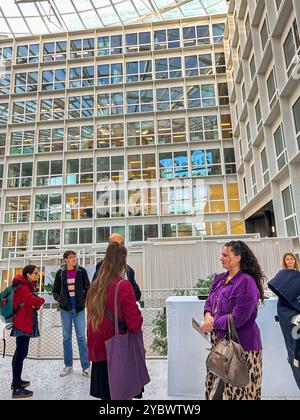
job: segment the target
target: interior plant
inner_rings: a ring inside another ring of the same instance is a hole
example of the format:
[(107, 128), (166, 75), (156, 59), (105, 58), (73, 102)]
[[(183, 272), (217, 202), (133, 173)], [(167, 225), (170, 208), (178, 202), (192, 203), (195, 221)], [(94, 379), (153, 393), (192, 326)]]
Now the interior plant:
[(212, 273), (214, 274), (210, 274), (205, 278), (199, 278), (196, 283), (195, 288), (198, 289), (198, 298), (201, 300), (206, 300), (207, 296), (208, 298), (210, 288), (212, 284), (213, 280), (216, 275), (216, 273)]
[[(168, 347), (167, 338), (167, 323), (166, 308), (163, 308), (163, 310), (159, 312), (153, 322), (154, 328), (151, 330), (154, 335), (154, 339), (151, 346), (152, 350), (162, 356), (166, 356)], [(194, 286), (193, 290), (174, 290), (174, 295), (179, 296), (198, 296), (199, 300), (207, 299), (211, 285), (216, 273), (213, 274), (209, 274), (206, 278), (199, 278)]]
[(166, 308), (163, 308), (163, 310), (159, 311), (156, 317), (153, 322), (154, 327), (152, 331), (153, 335), (154, 333), (154, 338), (151, 347), (153, 351), (161, 356), (166, 356), (167, 354), (167, 325)]

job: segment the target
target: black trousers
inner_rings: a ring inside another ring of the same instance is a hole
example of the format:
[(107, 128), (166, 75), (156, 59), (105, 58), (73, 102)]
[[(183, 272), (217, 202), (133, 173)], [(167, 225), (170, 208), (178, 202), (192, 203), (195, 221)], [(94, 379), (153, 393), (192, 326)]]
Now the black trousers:
[(16, 337), (16, 348), (12, 361), (13, 383), (13, 389), (19, 389), (21, 385), (21, 378), (23, 366), (23, 362), (26, 358), (28, 354), (29, 344), (30, 337), (26, 336), (20, 336)]

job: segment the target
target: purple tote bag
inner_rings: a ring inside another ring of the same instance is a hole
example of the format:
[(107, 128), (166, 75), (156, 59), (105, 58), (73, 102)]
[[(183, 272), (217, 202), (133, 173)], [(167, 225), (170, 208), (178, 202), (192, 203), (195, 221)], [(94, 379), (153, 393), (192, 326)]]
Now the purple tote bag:
[(122, 280), (116, 285), (115, 298), (115, 335), (110, 339), (105, 341), (107, 356), (108, 373), (110, 393), (112, 400), (129, 400), (140, 393), (143, 386), (150, 382), (150, 379), (146, 365), (145, 358), (145, 354), (142, 331), (136, 332), (135, 333), (128, 331), (124, 334), (119, 334), (117, 298), (119, 283), (127, 280)]

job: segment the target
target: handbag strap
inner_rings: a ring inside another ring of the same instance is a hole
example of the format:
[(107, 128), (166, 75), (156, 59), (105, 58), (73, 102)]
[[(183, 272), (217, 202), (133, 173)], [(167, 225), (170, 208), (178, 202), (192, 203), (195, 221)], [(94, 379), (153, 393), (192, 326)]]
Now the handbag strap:
[[(115, 325), (115, 318), (113, 314), (107, 309), (105, 309), (105, 314)], [(118, 322), (118, 327), (125, 331), (127, 330), (127, 328), (125, 322), (119, 321)]]
[(240, 343), (235, 326), (232, 314), (229, 314), (228, 317), (228, 324), (229, 340), (232, 340), (240, 344)]

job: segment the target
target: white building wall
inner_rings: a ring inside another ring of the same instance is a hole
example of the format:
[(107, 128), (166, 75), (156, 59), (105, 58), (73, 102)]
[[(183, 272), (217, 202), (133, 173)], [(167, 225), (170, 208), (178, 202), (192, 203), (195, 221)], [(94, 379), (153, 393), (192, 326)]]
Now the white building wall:
[[(299, 205), (300, 155), (300, 146), (297, 141), (296, 134), (296, 123), (293, 112), (293, 107), (300, 95), (299, 73), (287, 66), (284, 48), (284, 44), (294, 24), (294, 38), (295, 57), (300, 54), (299, 38), (295, 29), (300, 27), (300, 3), (293, 0), (283, 0), (277, 11), (276, 0), (263, 1), (230, 0), (229, 4), (228, 35), (225, 42), (226, 46), (231, 109), (234, 116), (237, 107), (239, 111), (238, 121), (233, 117), (234, 142), (237, 158), (238, 173), (242, 210), (246, 219), (255, 214), (259, 209), (272, 200), (275, 214), (277, 236), (288, 236), (282, 196), (282, 191), (291, 185), (295, 211), (295, 219), (297, 223), (297, 232), (295, 238), (299, 250), (299, 233), (300, 209)], [(282, 124), (286, 148), (286, 163), (283, 168), (278, 167), (274, 135), (280, 124)], [(269, 99), (267, 81), (273, 69), (275, 70), (277, 89), (271, 105)], [(270, 180), (264, 182), (260, 153), (266, 148)], [(262, 125), (258, 130), (256, 118), (255, 105), (259, 99), (261, 107)], [(257, 193), (253, 192), (250, 168), (254, 163), (257, 186)], [(262, 48), (262, 33), (266, 18), (268, 22), (268, 36), (265, 41), (265, 49)], [(245, 178), (248, 192), (247, 197), (243, 197), (243, 178)], [(251, 60), (254, 55), (255, 62), (255, 70), (251, 77)], [(251, 137), (248, 142), (246, 128), (248, 121), (250, 125)], [(243, 88), (245, 93), (243, 98)]]

